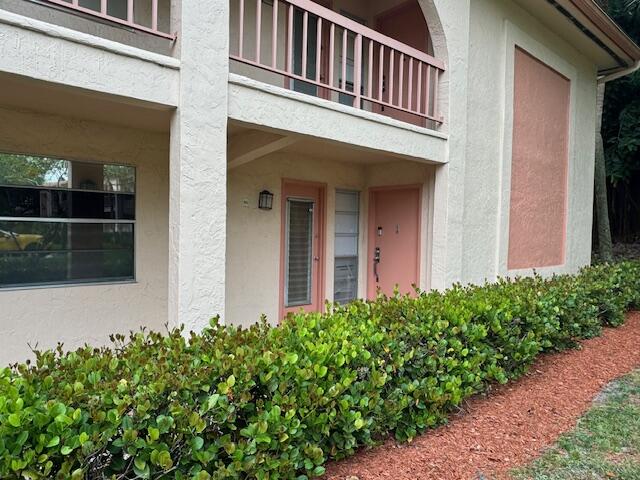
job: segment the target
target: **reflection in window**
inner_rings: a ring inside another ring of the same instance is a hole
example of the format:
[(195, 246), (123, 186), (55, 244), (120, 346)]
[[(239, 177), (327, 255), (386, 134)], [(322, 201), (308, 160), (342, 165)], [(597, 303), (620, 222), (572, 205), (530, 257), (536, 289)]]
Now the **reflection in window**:
[(117, 281), (134, 279), (135, 182), (135, 169), (129, 166), (96, 164), (33, 156), (0, 153), (0, 287), (9, 287), (66, 283)]
[(344, 304), (356, 299), (358, 287), (358, 250), (359, 228), (359, 193), (351, 191), (336, 191), (335, 237), (334, 297), (334, 301)]

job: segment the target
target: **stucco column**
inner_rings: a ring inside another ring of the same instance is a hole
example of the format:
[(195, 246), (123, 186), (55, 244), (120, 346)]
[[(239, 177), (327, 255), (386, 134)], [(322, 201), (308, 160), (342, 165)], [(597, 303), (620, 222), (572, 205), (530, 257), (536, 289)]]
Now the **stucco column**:
[(432, 251), (432, 288), (443, 289), (463, 279), (463, 268), (462, 259), (463, 253), (465, 178), (465, 168), (467, 156), (466, 146), (467, 141), (468, 84), (470, 0), (432, 0), (440, 20), (440, 31), (436, 31), (434, 26), (430, 26), (434, 43), (435, 56), (446, 58), (448, 71), (443, 75), (440, 93), (442, 100), (441, 109), (446, 118), (445, 123), (446, 130), (449, 135), (448, 148), (448, 163), (436, 169), (434, 193), (434, 207)]
[(199, 330), (208, 324), (209, 319), (216, 314), (224, 315), (225, 279), (227, 169), (226, 165), (227, 99), (229, 23), (229, 2), (225, 0), (184, 0), (174, 2), (174, 15), (178, 40), (176, 50), (181, 58), (179, 104), (171, 124), (170, 191), (169, 293), (169, 325), (185, 324), (188, 329)]

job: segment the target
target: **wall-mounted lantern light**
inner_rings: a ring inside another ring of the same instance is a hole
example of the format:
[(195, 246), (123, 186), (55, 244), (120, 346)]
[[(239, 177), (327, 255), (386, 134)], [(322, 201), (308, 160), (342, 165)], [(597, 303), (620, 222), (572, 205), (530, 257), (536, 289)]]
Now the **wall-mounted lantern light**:
[(273, 206), (273, 197), (274, 197), (273, 193), (272, 193), (267, 190), (264, 190), (260, 192), (259, 197), (259, 209), (266, 210), (271, 210)]

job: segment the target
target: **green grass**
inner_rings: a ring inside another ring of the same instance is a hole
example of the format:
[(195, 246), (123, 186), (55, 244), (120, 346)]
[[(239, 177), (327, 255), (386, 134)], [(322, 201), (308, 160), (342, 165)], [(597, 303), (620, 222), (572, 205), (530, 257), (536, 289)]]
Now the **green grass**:
[(512, 475), (514, 479), (523, 480), (594, 480), (598, 479), (611, 480), (640, 480), (640, 369), (611, 383), (596, 399), (593, 406), (579, 421), (575, 429), (561, 437), (555, 445), (527, 467), (514, 471)]

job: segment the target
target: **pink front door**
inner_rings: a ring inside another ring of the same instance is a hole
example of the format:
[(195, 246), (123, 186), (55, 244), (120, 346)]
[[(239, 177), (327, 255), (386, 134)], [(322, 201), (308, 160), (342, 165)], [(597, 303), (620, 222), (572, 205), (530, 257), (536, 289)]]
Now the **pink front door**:
[(323, 304), (324, 232), (325, 228), (324, 213), (325, 186), (321, 185), (301, 182), (283, 181), (281, 229), (281, 245), (280, 308), (281, 318), (292, 312), (302, 310), (310, 312), (320, 311)]
[(392, 295), (396, 285), (402, 294), (413, 292), (413, 286), (418, 284), (419, 270), (420, 206), (420, 186), (415, 186), (371, 189), (369, 205), (368, 298), (373, 299), (379, 290), (386, 295)]

